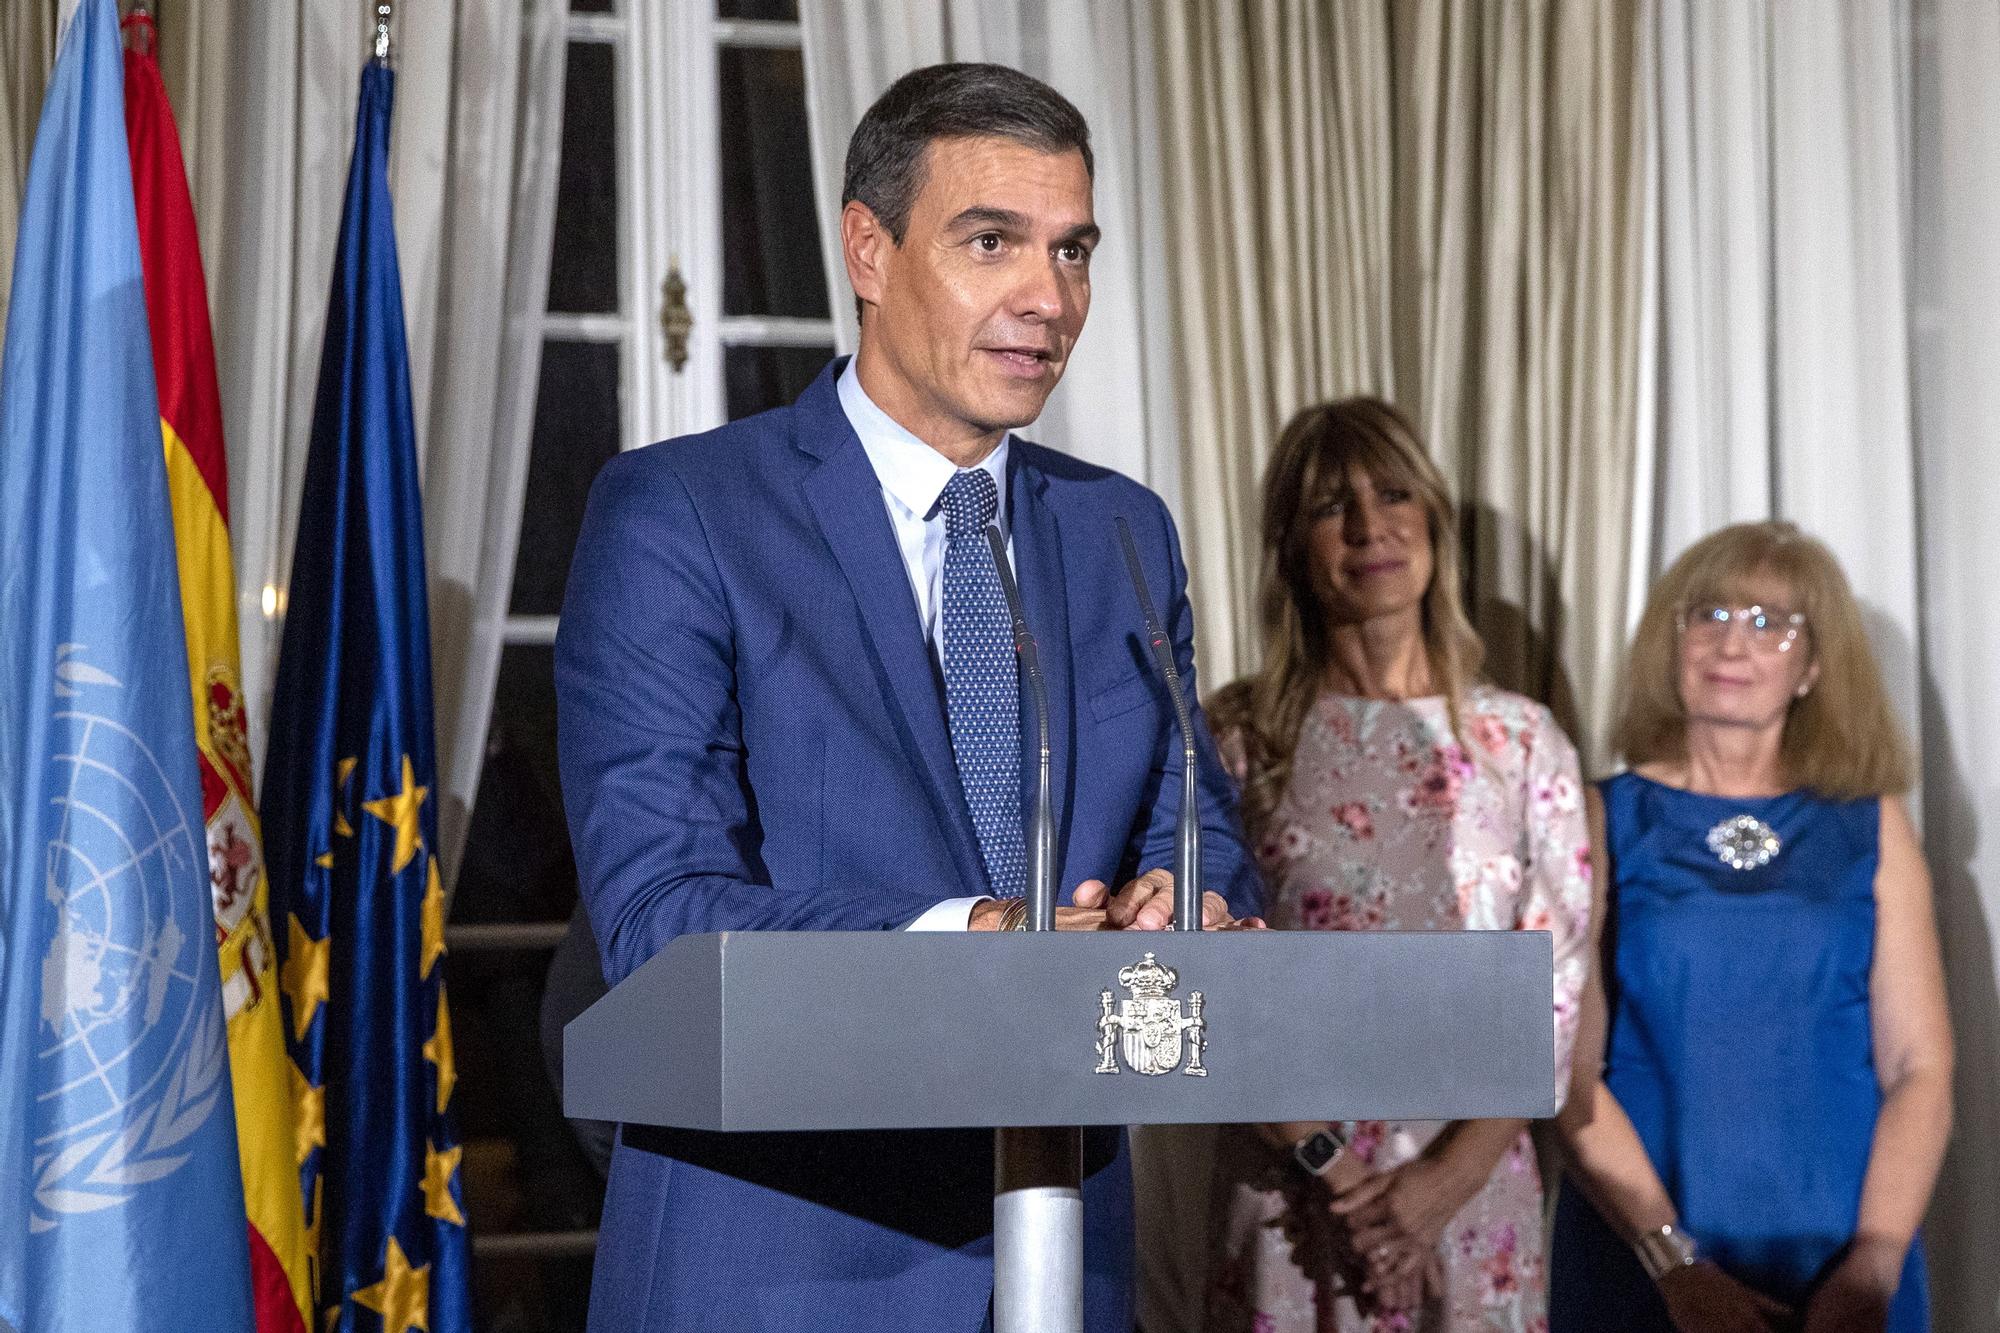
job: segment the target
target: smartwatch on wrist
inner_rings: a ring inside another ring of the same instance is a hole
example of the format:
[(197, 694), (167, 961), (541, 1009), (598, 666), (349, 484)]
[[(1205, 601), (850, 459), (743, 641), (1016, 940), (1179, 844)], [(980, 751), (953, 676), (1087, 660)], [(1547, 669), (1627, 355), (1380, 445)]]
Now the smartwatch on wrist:
[(1315, 1176), (1324, 1176), (1345, 1149), (1345, 1142), (1334, 1130), (1322, 1128), (1304, 1137), (1293, 1146), (1292, 1155), (1302, 1169)]
[(1697, 1247), (1692, 1237), (1674, 1224), (1670, 1223), (1639, 1235), (1633, 1242), (1633, 1248), (1649, 1279), (1656, 1283), (1675, 1270), (1692, 1265), (1698, 1261)]

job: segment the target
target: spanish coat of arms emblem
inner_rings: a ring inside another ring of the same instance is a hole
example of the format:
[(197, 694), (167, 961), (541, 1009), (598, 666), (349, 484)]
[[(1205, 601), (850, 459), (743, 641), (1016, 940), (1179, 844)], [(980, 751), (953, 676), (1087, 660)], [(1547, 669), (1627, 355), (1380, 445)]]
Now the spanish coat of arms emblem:
[(1138, 963), (1121, 969), (1117, 981), (1131, 993), (1120, 1000), (1111, 989), (1101, 992), (1096, 1074), (1120, 1073), (1120, 1055), (1126, 1068), (1143, 1075), (1162, 1075), (1178, 1069), (1188, 1076), (1205, 1077), (1208, 1072), (1202, 1061), (1206, 1042), (1202, 992), (1190, 991), (1186, 1002), (1169, 996), (1179, 982), (1178, 972), (1158, 962), (1151, 951)]

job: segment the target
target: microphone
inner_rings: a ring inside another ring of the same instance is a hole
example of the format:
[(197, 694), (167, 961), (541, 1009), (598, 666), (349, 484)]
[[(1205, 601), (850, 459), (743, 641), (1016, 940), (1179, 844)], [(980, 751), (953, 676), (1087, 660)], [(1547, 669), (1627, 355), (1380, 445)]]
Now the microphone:
[(1030, 686), (1038, 725), (1039, 768), (1036, 798), (1028, 832), (1029, 881), (1025, 929), (1038, 931), (1055, 929), (1056, 876), (1051, 788), (1051, 754), (1046, 686), (1039, 666), (1037, 643), (1031, 631), (1007, 554), (1005, 541), (996, 525), (989, 523), (984, 530), (1009, 610), (1017, 654)]
[(1175, 930), (1203, 930), (1201, 871), (1201, 826), (1199, 809), (1197, 748), (1191, 713), (1174, 657), (1172, 645), (1159, 620), (1146, 584), (1140, 558), (1126, 519), (1121, 515), (1115, 519), (1131, 582), (1138, 597), (1153, 657), (1167, 685), (1183, 743), (1184, 768), (1182, 797), (1178, 814), (1175, 869)]

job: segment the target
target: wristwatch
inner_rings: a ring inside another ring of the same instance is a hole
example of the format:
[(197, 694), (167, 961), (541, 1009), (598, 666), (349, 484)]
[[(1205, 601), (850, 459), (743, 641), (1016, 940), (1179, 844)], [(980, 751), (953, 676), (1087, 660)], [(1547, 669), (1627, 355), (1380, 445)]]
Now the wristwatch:
[(1345, 1141), (1332, 1129), (1322, 1127), (1297, 1142), (1292, 1149), (1293, 1156), (1303, 1170), (1317, 1176), (1324, 1176), (1345, 1149)]
[(1693, 1238), (1674, 1224), (1670, 1223), (1640, 1234), (1633, 1242), (1633, 1248), (1648, 1277), (1656, 1283), (1674, 1270), (1695, 1264), (1698, 1258), (1697, 1248)]

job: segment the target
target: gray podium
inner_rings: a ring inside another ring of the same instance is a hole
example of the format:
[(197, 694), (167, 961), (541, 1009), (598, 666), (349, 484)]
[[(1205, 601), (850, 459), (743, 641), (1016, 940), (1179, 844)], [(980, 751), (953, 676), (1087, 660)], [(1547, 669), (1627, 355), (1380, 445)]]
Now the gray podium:
[(741, 932), (678, 938), (565, 1029), (564, 1100), (569, 1116), (710, 1131), (830, 1130), (997, 1127), (995, 1317), (999, 1328), (1071, 1328), (1082, 1311), (1078, 1126), (1325, 1119), (1543, 1117), (1554, 1114), (1550, 936), (1540, 932), (1170, 932), (1112, 933)]

